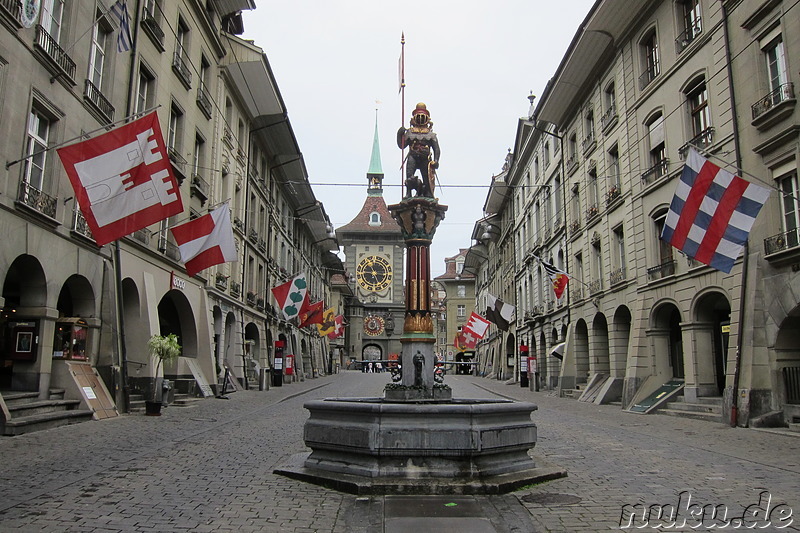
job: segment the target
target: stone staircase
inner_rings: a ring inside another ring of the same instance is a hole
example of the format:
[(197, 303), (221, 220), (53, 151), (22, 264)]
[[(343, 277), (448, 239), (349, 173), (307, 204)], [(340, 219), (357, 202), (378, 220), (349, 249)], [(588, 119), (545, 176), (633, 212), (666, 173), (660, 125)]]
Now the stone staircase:
[(722, 397), (700, 397), (693, 403), (686, 402), (685, 397), (681, 395), (676, 397), (674, 401), (667, 402), (662, 408), (658, 408), (657, 413), (665, 415), (704, 420), (711, 422), (723, 422), (722, 418), (723, 414), (723, 406)]
[(5, 436), (13, 436), (70, 424), (92, 420), (94, 412), (90, 409), (80, 409), (81, 400), (64, 400), (65, 391), (61, 389), (50, 389), (49, 399), (41, 400), (38, 392), (7, 391), (2, 393), (2, 397), (8, 410), (10, 416), (5, 420), (0, 419), (1, 434)]

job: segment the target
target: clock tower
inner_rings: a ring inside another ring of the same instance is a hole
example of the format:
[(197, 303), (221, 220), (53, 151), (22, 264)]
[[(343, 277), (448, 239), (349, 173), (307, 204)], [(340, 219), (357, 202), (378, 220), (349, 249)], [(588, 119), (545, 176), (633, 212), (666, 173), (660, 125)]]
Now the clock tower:
[(352, 277), (353, 297), (345, 313), (349, 325), (346, 329), (346, 347), (349, 358), (357, 360), (387, 360), (401, 352), (400, 336), (402, 332), (404, 316), (404, 244), (401, 229), (391, 215), (383, 196), (383, 185), (384, 175), (382, 170), (376, 117), (373, 146), (367, 178), (367, 196), (359, 212), (348, 224), (336, 229), (337, 236), (344, 249), (346, 270)]

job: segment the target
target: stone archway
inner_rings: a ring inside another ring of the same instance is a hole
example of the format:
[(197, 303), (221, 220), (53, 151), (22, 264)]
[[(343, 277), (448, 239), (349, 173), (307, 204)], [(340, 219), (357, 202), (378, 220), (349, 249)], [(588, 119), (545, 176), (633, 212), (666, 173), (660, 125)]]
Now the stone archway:
[[(158, 312), (159, 334), (166, 335), (173, 333), (178, 336), (182, 348), (181, 352), (182, 357), (196, 358), (198, 353), (198, 343), (196, 322), (191, 305), (183, 292), (174, 289), (167, 292), (162, 298), (157, 306)], [(164, 369), (164, 374), (174, 376), (177, 370), (177, 363), (173, 363), (173, 366)]]
[(590, 353), (591, 357), (590, 364), (590, 372), (609, 375), (610, 373), (609, 339), (608, 328), (608, 324), (605, 315), (601, 313), (597, 313), (592, 322), (592, 333), (590, 341)]
[(671, 378), (684, 379), (685, 373), (684, 350), (681, 325), (682, 321), (680, 311), (673, 302), (664, 302), (654, 308), (652, 316), (652, 326), (647, 333), (651, 341), (651, 346), (654, 359), (655, 373), (666, 380)]
[(585, 320), (579, 319), (576, 324), (575, 328), (574, 343), (573, 349), (575, 365), (575, 383), (578, 384), (586, 383), (590, 369), (590, 361), (589, 342), (588, 327)]
[(619, 306), (614, 314), (611, 328), (609, 341), (610, 347), (610, 369), (612, 376), (622, 378), (625, 376), (628, 356), (628, 348), (630, 341), (631, 324), (632, 318), (630, 311), (626, 306)]
[(730, 304), (726, 296), (717, 290), (700, 295), (694, 305), (693, 322), (691, 326), (693, 345), (691, 352), (691, 357), (694, 362), (692, 366), (697, 396), (721, 396), (724, 390), (725, 385), (730, 329), (730, 319), (731, 311)]

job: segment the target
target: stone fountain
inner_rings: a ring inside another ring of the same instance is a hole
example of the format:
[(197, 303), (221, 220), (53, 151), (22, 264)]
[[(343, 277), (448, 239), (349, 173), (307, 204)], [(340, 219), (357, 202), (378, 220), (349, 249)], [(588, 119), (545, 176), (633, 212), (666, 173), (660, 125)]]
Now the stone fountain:
[[(406, 246), (405, 315), (402, 338), (401, 367), (394, 369), (393, 383), (386, 385), (383, 398), (332, 398), (310, 401), (303, 405), (311, 414), (304, 428), (304, 442), (312, 451), (293, 456), (289, 463), (275, 470), (279, 474), (355, 494), (481, 494), (504, 493), (532, 483), (562, 477), (566, 473), (556, 468), (543, 468), (536, 465), (527, 452), (536, 445), (537, 429), (530, 416), (538, 408), (530, 403), (499, 399), (456, 399), (447, 384), (436, 382), (433, 325), (430, 306), (430, 246), (435, 232), (447, 209), (433, 197), (436, 161), (429, 158), (429, 165), (420, 180), (407, 173), (408, 192), (401, 202), (387, 207), (401, 228)], [(422, 104), (418, 104), (411, 129), (398, 132), (398, 144), (413, 136), (416, 113)], [(438, 160), (438, 143), (433, 152)]]

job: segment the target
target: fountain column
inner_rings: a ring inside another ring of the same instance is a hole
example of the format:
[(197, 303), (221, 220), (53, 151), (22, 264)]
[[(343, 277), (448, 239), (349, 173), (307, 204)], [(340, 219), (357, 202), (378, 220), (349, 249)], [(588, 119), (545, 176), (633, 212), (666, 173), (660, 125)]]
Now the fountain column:
[(387, 207), (400, 226), (406, 246), (405, 316), (401, 341), (403, 347), (401, 356), (402, 378), (400, 384), (389, 384), (386, 389), (386, 398), (396, 400), (426, 400), (451, 398), (450, 388), (435, 383), (435, 372), (436, 357), (434, 351), (436, 340), (433, 329), (433, 319), (430, 307), (430, 246), (437, 227), (444, 217), (447, 206), (441, 205), (434, 198), (414, 197), (405, 199), (398, 203)]

